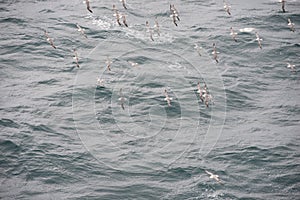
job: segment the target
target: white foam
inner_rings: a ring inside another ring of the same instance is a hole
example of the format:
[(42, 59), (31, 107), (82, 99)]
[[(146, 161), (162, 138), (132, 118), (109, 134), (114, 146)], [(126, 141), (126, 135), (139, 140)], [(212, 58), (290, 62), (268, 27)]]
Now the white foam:
[(239, 29), (240, 33), (241, 32), (249, 33), (254, 31), (256, 29), (254, 28), (242, 28), (244, 29)]

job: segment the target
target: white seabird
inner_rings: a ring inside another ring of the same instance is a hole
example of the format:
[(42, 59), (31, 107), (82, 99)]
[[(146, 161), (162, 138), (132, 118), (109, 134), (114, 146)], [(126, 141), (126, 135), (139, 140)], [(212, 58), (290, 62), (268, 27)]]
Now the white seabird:
[(126, 22), (126, 17), (123, 13), (122, 17), (123, 21), (123, 24), (127, 27), (128, 27), (127, 20)]
[(149, 32), (150, 39), (153, 41), (154, 41), (152, 31), (149, 25), (149, 23), (147, 20), (146, 23), (147, 32)]
[(127, 9), (126, 5), (126, 1), (124, 0), (120, 0), (120, 3), (121, 1), (124, 8), (125, 9)]
[(170, 3), (170, 12), (171, 12), (170, 16), (173, 20), (173, 22), (177, 27), (178, 25), (176, 21), (178, 21), (176, 20), (180, 21), (179, 14), (177, 10), (177, 8), (176, 10), (174, 3), (172, 6)]
[(259, 36), (257, 32), (256, 33), (256, 40), (258, 43), (260, 49), (262, 49), (262, 45), (261, 42), (262, 40)]
[(290, 18), (288, 18), (288, 25), (291, 31), (295, 32), (295, 28), (294, 25), (296, 24), (292, 23), (292, 22)]
[(195, 48), (199, 56), (202, 56), (201, 51), (202, 47), (199, 47), (198, 44), (194, 44), (194, 50)]
[(154, 27), (158, 36), (160, 36), (160, 28), (157, 18), (155, 19), (155, 23)]
[(204, 99), (203, 94), (203, 90), (201, 89), (200, 82), (198, 82), (197, 87), (198, 88), (197, 93), (198, 93), (201, 100), (203, 102)]
[(105, 81), (103, 81), (105, 80), (100, 78), (100, 77), (98, 78), (97, 79), (97, 83), (99, 86), (103, 86)]
[(126, 99), (123, 94), (122, 92), (122, 88), (121, 87), (119, 94), (120, 92), (120, 98), (118, 100), (120, 101), (121, 107), (124, 111), (125, 109), (124, 104), (126, 100)]
[(126, 61), (133, 67), (134, 67), (138, 65), (138, 63), (130, 61)]
[(111, 71), (111, 66), (112, 62), (108, 56), (107, 55), (107, 59), (105, 63), (106, 63), (106, 68), (109, 70), (107, 71)]
[(206, 83), (204, 85), (204, 89), (202, 91), (202, 97), (205, 103), (206, 107), (209, 107), (209, 104), (212, 100), (212, 95), (210, 94), (209, 93)]
[(217, 64), (219, 62), (218, 59), (218, 54), (217, 56), (218, 53), (216, 49), (216, 46), (214, 42), (213, 45), (213, 52), (212, 50), (213, 57)]
[(209, 103), (212, 99), (212, 97), (208, 92), (204, 92), (203, 96), (205, 104), (207, 108), (209, 107)]
[(219, 179), (219, 175), (214, 174), (206, 170), (204, 171), (211, 177), (208, 177), (215, 180), (219, 183), (222, 181)]
[(204, 93), (202, 94), (208, 93), (208, 89), (206, 83), (204, 84), (204, 88), (202, 92)]
[(122, 25), (120, 21), (121, 17), (118, 11), (119, 10), (117, 10), (115, 5), (113, 5), (113, 11), (115, 12), (113, 16), (115, 16), (118, 24), (120, 27)]
[(172, 14), (169, 16), (172, 17), (173, 21), (173, 22), (177, 27), (178, 25), (176, 21), (176, 15)]
[(78, 24), (76, 24), (77, 28), (78, 28), (78, 32), (80, 32), (86, 39), (87, 37), (87, 36), (84, 31), (86, 30), (84, 29)]
[(177, 20), (180, 21), (179, 14), (177, 10), (177, 8), (176, 10), (174, 3), (172, 6), (170, 3), (170, 9), (171, 13), (175, 14)]
[(46, 30), (45, 29), (44, 33), (46, 37), (48, 42), (52, 47), (56, 49), (56, 47), (53, 42), (53, 41), (49, 36)]
[(295, 72), (297, 70), (295, 68), (296, 66), (290, 63), (287, 63), (287, 68), (291, 69), (291, 71)]
[(164, 92), (165, 96), (164, 100), (167, 101), (169, 108), (171, 106), (171, 102), (172, 98), (170, 98), (168, 94), (166, 88)]
[(230, 29), (231, 33), (230, 34), (235, 42), (237, 42), (236, 35), (237, 37), (237, 33), (235, 32), (234, 31), (232, 27)]
[(225, 11), (229, 14), (227, 15), (231, 15), (230, 9), (232, 7), (228, 5), (225, 1), (226, 0), (223, 0), (224, 6)]
[(74, 57), (73, 57), (75, 61), (77, 67), (80, 68), (79, 63), (79, 59), (78, 54), (76, 50), (77, 49), (73, 49), (74, 55)]

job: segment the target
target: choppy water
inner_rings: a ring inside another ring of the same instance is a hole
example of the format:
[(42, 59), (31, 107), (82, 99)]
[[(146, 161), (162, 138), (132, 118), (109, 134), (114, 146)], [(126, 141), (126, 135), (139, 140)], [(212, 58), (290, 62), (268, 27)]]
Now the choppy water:
[[(280, 4), (270, 0), (240, 1), (230, 0), (232, 16), (228, 16), (224, 10), (222, 1), (211, 0), (207, 1), (177, 0), (171, 1), (179, 11), (180, 17), (177, 28), (169, 17), (169, 1), (127, 1), (128, 10), (124, 10), (119, 1), (91, 1), (92, 14), (88, 13), (82, 1), (33, 0), (27, 1), (7, 0), (0, 3), (1, 45), (0, 51), (1, 83), (1, 104), (0, 172), (1, 176), (0, 197), (4, 199), (299, 199), (300, 192), (299, 155), (300, 110), (299, 59), (300, 1), (287, 1), (286, 13), (282, 13)], [(214, 99), (208, 109), (201, 103), (197, 92), (197, 82), (206, 83)], [(126, 14), (129, 28), (117, 26), (111, 5), (115, 3), (119, 11)], [(160, 27), (160, 37), (154, 29), (152, 42), (144, 22), (149, 21), (150, 27), (154, 26), (156, 17)], [(58, 49), (53, 49), (46, 41), (43, 30), (47, 30)], [(222, 184), (210, 179), (205, 170), (219, 174)], [(217, 45), (219, 64), (214, 61), (211, 52), (213, 42)], [(75, 47), (79, 55), (80, 70), (76, 68), (72, 51)], [(173, 99), (170, 108), (164, 100), (164, 88)], [(87, 40), (77, 31), (76, 22), (86, 29)], [(296, 32), (291, 32), (287, 25), (287, 18), (291, 18), (296, 27)], [(262, 39), (262, 50), (258, 48), (255, 34), (256, 30)], [(237, 32), (237, 42), (233, 41), (230, 35), (230, 26)], [(292, 72), (286, 67), (288, 61), (296, 65), (296, 72)], [(121, 88), (125, 99), (123, 111), (119, 102)], [(111, 71), (106, 70), (107, 56), (112, 60)], [(256, 28), (251, 32), (239, 32), (243, 28)], [(196, 43), (200, 48), (201, 57), (194, 47)], [(132, 67), (127, 61), (139, 63)], [(103, 80), (102, 84), (97, 84), (97, 78)]]

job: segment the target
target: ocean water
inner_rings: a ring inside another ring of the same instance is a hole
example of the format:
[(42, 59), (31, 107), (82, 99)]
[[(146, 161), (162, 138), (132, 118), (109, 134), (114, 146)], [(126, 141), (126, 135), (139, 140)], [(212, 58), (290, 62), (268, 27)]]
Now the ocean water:
[[(184, 0), (162, 1), (128, 0), (126, 11), (119, 0), (109, 1), (95, 0), (90, 2), (93, 13), (88, 12), (82, 0), (71, 1), (63, 0), (5, 0), (0, 3), (0, 53), (1, 82), (0, 157), (0, 199), (229, 199), (300, 199), (300, 193), (300, 81), (299, 77), (300, 39), (300, 2), (296, 0), (287, 0), (285, 14), (281, 10), (281, 4), (274, 0), (230, 0), (231, 16), (225, 12), (222, 0)], [(203, 88), (205, 83), (213, 98), (208, 108), (201, 101), (197, 92), (198, 81)], [(117, 25), (112, 8), (113, 3), (126, 17), (129, 27)], [(169, 3), (174, 4), (178, 11), (180, 20), (177, 27), (170, 18)], [(209, 178), (205, 170), (220, 176), (221, 183)], [(213, 43), (216, 44), (219, 63), (215, 62), (212, 55)], [(58, 49), (52, 48), (46, 40), (45, 29)], [(289, 17), (295, 25), (295, 32), (290, 31), (287, 21)], [(262, 50), (258, 46), (255, 35), (256, 31), (262, 39)], [(230, 26), (237, 34), (237, 43), (230, 37)], [(85, 30), (86, 38), (77, 31), (76, 22)], [(76, 67), (73, 49), (78, 53), (80, 69)], [(172, 100), (170, 107), (165, 100), (165, 89)], [(297, 66), (294, 72), (287, 68), (288, 62)], [(159, 24), (159, 33), (154, 26), (156, 19)], [(107, 60), (111, 61), (110, 72), (107, 68)], [(147, 31), (146, 20), (150, 27)]]

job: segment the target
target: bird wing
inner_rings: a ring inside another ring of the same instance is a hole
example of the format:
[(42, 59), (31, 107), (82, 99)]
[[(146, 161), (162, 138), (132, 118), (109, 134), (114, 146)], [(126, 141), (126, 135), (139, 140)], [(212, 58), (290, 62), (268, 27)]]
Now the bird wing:
[(212, 173), (206, 170), (205, 171), (206, 173), (211, 176), (214, 175)]

